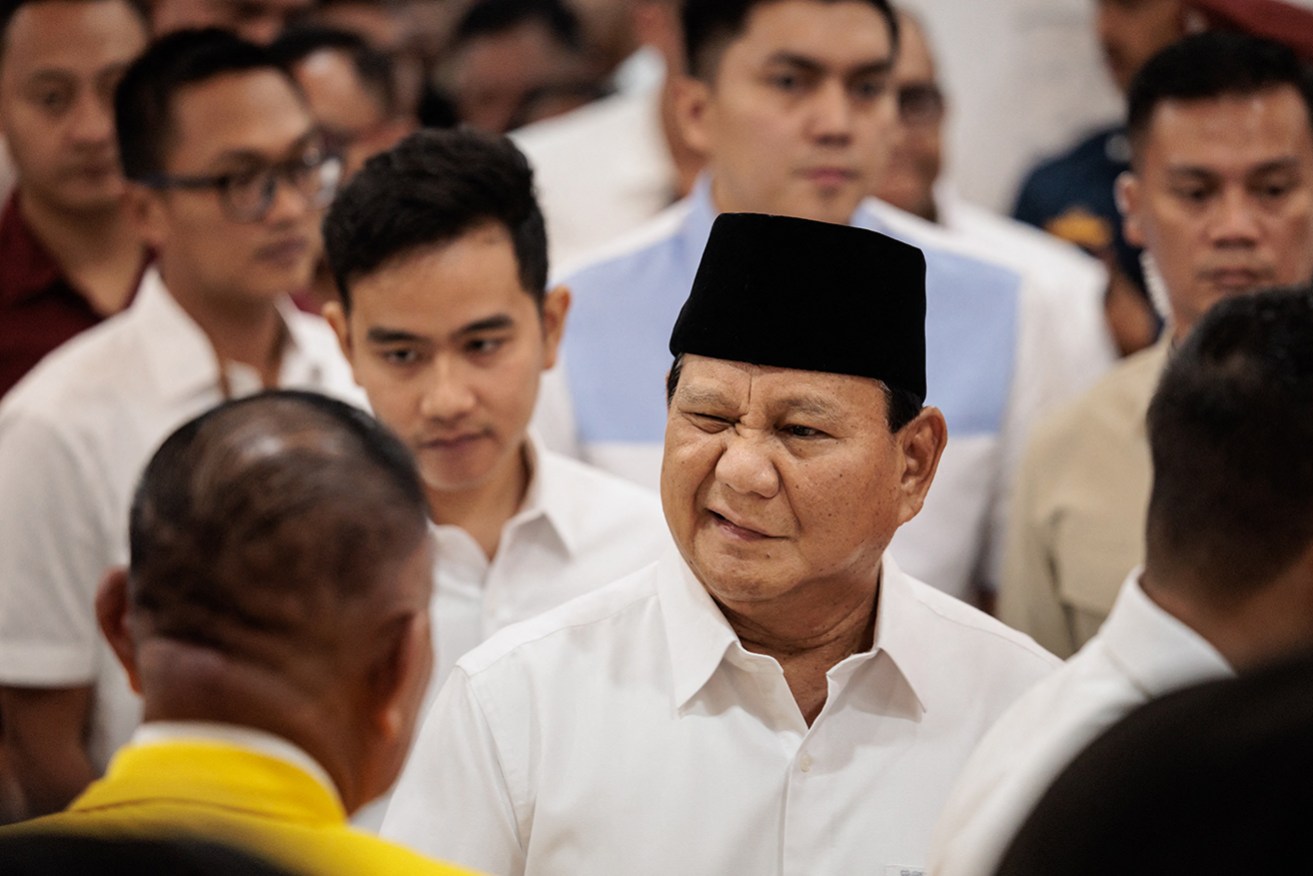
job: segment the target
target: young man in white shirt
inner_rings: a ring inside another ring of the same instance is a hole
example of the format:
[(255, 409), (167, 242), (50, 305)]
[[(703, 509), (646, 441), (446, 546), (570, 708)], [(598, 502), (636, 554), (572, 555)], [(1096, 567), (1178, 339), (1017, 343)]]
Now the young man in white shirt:
[(160, 40), (127, 70), (116, 94), (116, 127), (133, 219), (158, 257), (127, 310), (47, 356), (0, 404), (0, 695), (8, 751), (31, 814), (59, 809), (103, 770), (109, 754), (129, 737), (140, 718), (140, 703), (96, 631), (92, 609), (94, 590), (105, 569), (127, 561), (126, 520), (133, 484), (157, 443), (177, 425), (227, 397), (288, 385), (358, 398), (331, 332), (321, 320), (296, 311), (287, 295), (306, 284), (320, 248), (317, 224), (335, 188), (339, 164), (322, 149), (312, 118), (295, 84), (265, 51), (219, 30), (182, 32)]
[(547, 288), (546, 237), (527, 162), (510, 141), (466, 131), (420, 132), (368, 163), (337, 198), (325, 222), (326, 253), (342, 299), (324, 309), (377, 416), (407, 442), (419, 461), (438, 545), (434, 613), (438, 685), (462, 654), (502, 627), (533, 616), (654, 561), (669, 538), (656, 494), (542, 448), (528, 432), (542, 372), (554, 364), (570, 299), (565, 287)]

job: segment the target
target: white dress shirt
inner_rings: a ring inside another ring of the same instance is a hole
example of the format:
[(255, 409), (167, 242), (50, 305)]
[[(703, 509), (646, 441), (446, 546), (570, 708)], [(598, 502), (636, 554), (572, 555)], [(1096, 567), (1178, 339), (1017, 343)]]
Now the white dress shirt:
[(1221, 655), (1198, 634), (1152, 602), (1138, 584), (1138, 570), (1128, 578), (1109, 617), (1099, 633), (1066, 664), (1017, 701), (987, 734), (963, 771), (935, 831), (930, 872), (939, 876), (992, 875), (1016, 832), (1057, 775), (1096, 736), (1139, 705), (1181, 687), (1233, 674)]
[(651, 219), (677, 199), (678, 175), (661, 125), (660, 87), (609, 96), (566, 114), (523, 127), (511, 135), (534, 169), (535, 190), (546, 221), (551, 261), (557, 272)]
[(529, 622), (509, 628), (460, 660), (422, 730), (384, 823), (383, 833), (422, 851), (496, 874), (790, 874), (917, 873), (924, 859), (933, 822), (962, 762), (980, 735), (1014, 698), (1058, 663), (1024, 636), (905, 575), (885, 557), (872, 650), (846, 658), (830, 670), (828, 701), (811, 726), (807, 726), (776, 660), (744, 649), (716, 605), (679, 556), (672, 551), (652, 566)]
[[(130, 308), (53, 351), (8, 394), (0, 406), (0, 646), (0, 685), (45, 688), (95, 685), (88, 749), (94, 765), (102, 770), (114, 750), (127, 741), (140, 719), (140, 702), (98, 630), (94, 614), (94, 596), (105, 569), (128, 563), (127, 514), (138, 477), (158, 445), (178, 426), (223, 400), (216, 355), (207, 337), (168, 293), (157, 271), (148, 270)], [(289, 300), (279, 307), (289, 335), (280, 366), (279, 385), (325, 392), (358, 403), (364, 400), (326, 322), (293, 309)], [(231, 392), (237, 397), (261, 390), (259, 374), (251, 367), (229, 362), (224, 369)]]
[(658, 495), (637, 485), (542, 448), (536, 440), (530, 438), (531, 478), (522, 507), (503, 527), (496, 555), (490, 560), (470, 534), (455, 525), (432, 526), (436, 542), (435, 587), (432, 610), (436, 662), (431, 688), (435, 693), (461, 656), (502, 628), (546, 612), (575, 597), (604, 586), (656, 560), (671, 542)]

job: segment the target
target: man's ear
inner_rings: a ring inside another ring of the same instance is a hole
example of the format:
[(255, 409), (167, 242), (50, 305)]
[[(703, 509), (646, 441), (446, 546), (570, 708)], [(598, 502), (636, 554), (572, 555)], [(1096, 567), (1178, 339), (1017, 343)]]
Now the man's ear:
[(137, 660), (136, 643), (131, 634), (127, 617), (129, 576), (126, 567), (116, 567), (108, 571), (100, 584), (95, 601), (95, 612), (100, 629), (126, 673), (133, 690), (140, 694), (141, 690)]
[(427, 610), (421, 610), (406, 618), (400, 619), (387, 629), (388, 645), (379, 652), (368, 674), (368, 689), (373, 700), (373, 727), (387, 741), (399, 740), (407, 744), (413, 733), (432, 669), (433, 657)]
[(685, 75), (676, 77), (672, 84), (674, 116), (683, 140), (691, 148), (704, 156), (711, 153), (712, 139), (707, 117), (713, 112), (711, 88), (709, 84), (695, 77)]
[(544, 338), (544, 370), (553, 367), (557, 361), (560, 343), (563, 336), (567, 316), (571, 302), (571, 294), (568, 288), (561, 284), (546, 292), (540, 309)]
[(1140, 215), (1143, 196), (1142, 183), (1134, 171), (1121, 172), (1115, 181), (1114, 194), (1117, 207), (1122, 216), (1123, 228), (1123, 235), (1127, 241), (1135, 246), (1142, 248), (1146, 246), (1143, 227)]
[(349, 362), (353, 362), (352, 355), (353, 351), (349, 329), (349, 322), (342, 304), (338, 301), (328, 301), (322, 306), (322, 315), (334, 331), (343, 355)]
[(138, 235), (150, 248), (158, 252), (163, 249), (168, 237), (168, 225), (161, 193), (140, 184), (129, 181), (126, 186), (125, 196), (127, 207), (127, 215)]
[(935, 407), (926, 407), (899, 431), (895, 437), (899, 444), (904, 463), (900, 483), (903, 499), (900, 514), (900, 525), (915, 517), (920, 511), (934, 478), (939, 462), (948, 439), (946, 421), (941, 411)]

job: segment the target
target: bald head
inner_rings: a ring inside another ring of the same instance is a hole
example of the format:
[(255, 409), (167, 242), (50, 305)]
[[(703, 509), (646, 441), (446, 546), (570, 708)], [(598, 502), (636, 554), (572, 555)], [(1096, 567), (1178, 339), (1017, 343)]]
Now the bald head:
[(233, 651), (254, 634), (269, 634), (288, 641), (290, 647), (330, 647), (335, 614), (357, 604), (387, 605), (388, 569), (410, 554), (426, 535), (425, 502), (412, 461), (404, 447), (369, 416), (346, 405), (310, 393), (270, 393), (227, 404), (183, 426), (165, 442), (146, 469), (134, 501), (130, 521), (131, 607), (145, 615), (154, 634)]

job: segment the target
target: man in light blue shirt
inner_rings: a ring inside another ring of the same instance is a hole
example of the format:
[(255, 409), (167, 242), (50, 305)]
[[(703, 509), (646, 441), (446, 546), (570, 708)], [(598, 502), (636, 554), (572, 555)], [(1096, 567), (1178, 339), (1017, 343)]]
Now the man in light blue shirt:
[[(1007, 482), (1035, 412), (1081, 388), (1069, 375), (1082, 373), (1053, 342), (1061, 314), (1057, 302), (1041, 296), (1015, 272), (962, 248), (933, 226), (864, 196), (884, 171), (896, 121), (892, 68), (897, 46), (896, 18), (885, 0), (691, 0), (682, 13), (691, 77), (680, 83), (677, 113), (689, 142), (707, 155), (707, 170), (690, 195), (596, 259), (565, 274), (577, 302), (556, 382), (545, 387), (538, 418), (545, 432), (592, 463), (648, 484), (656, 484), (666, 417), (660, 383), (670, 364), (664, 344), (695, 271), (713, 220), (720, 211), (772, 213), (861, 226), (901, 238), (927, 252), (926, 335), (929, 397), (946, 415), (952, 440), (940, 464), (937, 489), (918, 518), (899, 531), (892, 550), (912, 574), (952, 594), (969, 598), (993, 590), (994, 545), (1001, 535)], [(798, 289), (799, 307), (808, 306), (807, 289)], [(1090, 361), (1091, 378), (1107, 363)]]

